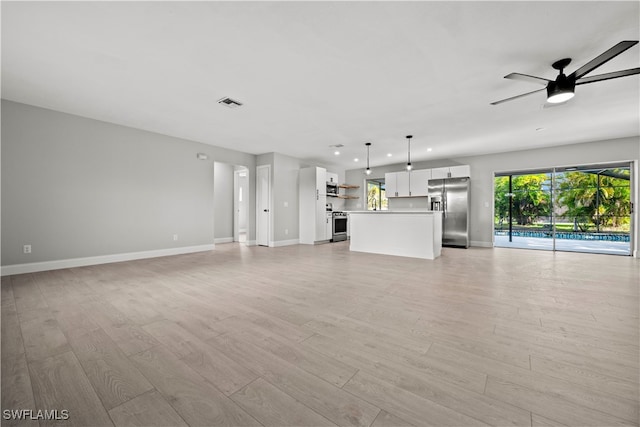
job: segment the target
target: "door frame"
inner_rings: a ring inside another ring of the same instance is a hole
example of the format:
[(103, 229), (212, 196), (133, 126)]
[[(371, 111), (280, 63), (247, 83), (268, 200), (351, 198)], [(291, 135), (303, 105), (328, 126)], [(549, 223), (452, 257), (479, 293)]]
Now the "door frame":
[[(256, 244), (259, 246), (270, 246), (271, 244), (270, 239), (272, 234), (271, 225), (272, 215), (271, 217), (272, 207), (271, 168), (271, 165), (267, 164), (265, 165), (260, 165), (256, 167)], [(259, 181), (261, 172), (266, 170), (267, 184), (267, 198), (268, 202), (267, 221), (267, 230), (261, 230), (260, 225), (260, 221), (261, 215), (265, 212), (261, 212), (261, 205), (260, 201), (262, 197), (262, 187)], [(262, 244), (260, 241), (260, 235), (262, 231), (266, 231), (266, 244)]]

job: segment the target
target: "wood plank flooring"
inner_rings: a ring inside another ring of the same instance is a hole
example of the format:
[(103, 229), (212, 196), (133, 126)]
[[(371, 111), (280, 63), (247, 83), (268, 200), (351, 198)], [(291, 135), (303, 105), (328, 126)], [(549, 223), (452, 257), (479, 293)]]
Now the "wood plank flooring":
[(229, 426), (639, 426), (639, 307), (640, 261), (629, 257), (506, 249), (444, 249), (442, 257), (432, 261), (349, 252), (347, 242), (324, 245), (270, 248), (225, 244), (210, 252), (12, 276), (2, 278), (2, 410), (69, 410), (69, 420), (2, 420), (2, 425)]

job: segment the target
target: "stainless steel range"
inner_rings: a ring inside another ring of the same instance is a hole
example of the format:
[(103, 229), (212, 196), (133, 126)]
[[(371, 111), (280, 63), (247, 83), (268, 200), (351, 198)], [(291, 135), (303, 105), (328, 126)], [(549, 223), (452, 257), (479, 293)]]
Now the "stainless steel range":
[(334, 242), (347, 240), (347, 225), (348, 217), (346, 212), (338, 211), (334, 211), (332, 214), (332, 220), (333, 224), (332, 229), (332, 241)]

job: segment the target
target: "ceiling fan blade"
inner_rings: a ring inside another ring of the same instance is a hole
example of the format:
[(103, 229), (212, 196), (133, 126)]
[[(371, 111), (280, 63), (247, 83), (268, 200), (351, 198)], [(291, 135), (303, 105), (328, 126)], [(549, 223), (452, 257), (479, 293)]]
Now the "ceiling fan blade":
[(520, 73), (511, 73), (505, 76), (504, 77), (504, 78), (509, 79), (518, 80), (547, 85), (551, 80), (534, 76), (524, 74)]
[(622, 77), (636, 74), (640, 74), (640, 68), (631, 69), (613, 72), (592, 76), (588, 77), (584, 77), (576, 81), (576, 85), (584, 84)]
[(616, 45), (579, 68), (575, 71), (568, 77), (572, 78), (579, 79), (596, 68), (602, 65), (628, 49), (638, 43), (638, 41), (622, 41)]
[(534, 91), (519, 95), (501, 100), (489, 103), (491, 104), (489, 105), (496, 105), (509, 101), (517, 99), (523, 97), (542, 91), (546, 90), (546, 88), (542, 88)]

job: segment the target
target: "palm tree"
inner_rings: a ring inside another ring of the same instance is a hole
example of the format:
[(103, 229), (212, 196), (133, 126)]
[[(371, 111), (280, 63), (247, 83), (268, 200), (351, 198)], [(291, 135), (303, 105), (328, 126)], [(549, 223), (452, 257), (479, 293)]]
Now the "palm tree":
[[(557, 199), (560, 206), (566, 207), (566, 215), (573, 217), (581, 231), (587, 231), (591, 223), (599, 231), (604, 226), (610, 225), (617, 228), (629, 222), (630, 208), (630, 190), (628, 180), (594, 173), (575, 171), (577, 172), (566, 172), (558, 176), (557, 187), (558, 195)], [(614, 169), (613, 172), (619, 175), (624, 175), (624, 171)]]

